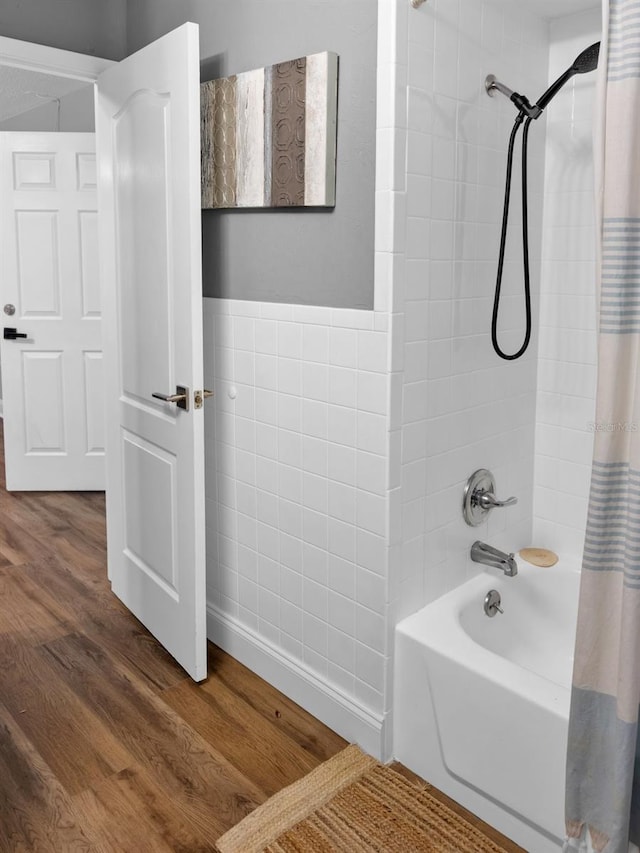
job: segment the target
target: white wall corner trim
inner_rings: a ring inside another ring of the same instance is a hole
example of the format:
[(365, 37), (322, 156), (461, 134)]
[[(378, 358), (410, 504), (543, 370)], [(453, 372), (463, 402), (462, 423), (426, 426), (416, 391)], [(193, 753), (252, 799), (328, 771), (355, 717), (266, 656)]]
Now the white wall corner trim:
[(278, 648), (235, 619), (208, 602), (207, 607), (207, 637), (213, 642), (350, 742), (354, 742), (367, 752), (379, 759), (386, 760), (385, 732), (388, 727), (388, 721), (370, 711), (316, 676), (299, 662), (295, 661)]

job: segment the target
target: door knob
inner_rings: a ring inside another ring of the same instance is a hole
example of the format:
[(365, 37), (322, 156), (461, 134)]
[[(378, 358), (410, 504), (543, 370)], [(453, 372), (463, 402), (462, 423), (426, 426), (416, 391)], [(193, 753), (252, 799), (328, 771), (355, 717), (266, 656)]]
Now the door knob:
[(10, 303), (9, 303), (4, 306), (4, 313), (10, 316), (14, 315), (16, 310), (14, 305)]
[(18, 332), (16, 328), (4, 327), (3, 332), (3, 336), (5, 340), (14, 340), (18, 338), (28, 338), (27, 334)]
[(170, 403), (175, 403), (178, 408), (188, 411), (189, 407), (189, 389), (184, 386), (177, 385), (175, 394), (165, 394), (158, 392), (153, 392), (151, 397)]

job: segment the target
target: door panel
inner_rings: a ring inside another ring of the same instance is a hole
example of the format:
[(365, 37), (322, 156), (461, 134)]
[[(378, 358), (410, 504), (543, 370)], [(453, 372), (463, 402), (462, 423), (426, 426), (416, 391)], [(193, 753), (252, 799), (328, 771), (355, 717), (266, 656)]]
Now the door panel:
[[(97, 136), (101, 207), (99, 221), (102, 295), (105, 329), (105, 374), (107, 390), (107, 524), (109, 572), (114, 591), (196, 680), (206, 677), (206, 632), (203, 410), (193, 406), (193, 391), (202, 389), (202, 309), (200, 211), (200, 133), (198, 28), (188, 23), (105, 72), (98, 80)], [(154, 392), (173, 395), (178, 384), (188, 388), (188, 410), (153, 397)]]
[(103, 355), (101, 351), (83, 351), (84, 363), (84, 392), (85, 406), (86, 438), (85, 451), (87, 455), (104, 455), (105, 449), (105, 417), (104, 394), (104, 374)]
[(92, 370), (90, 376), (85, 365), (88, 352), (101, 357), (101, 320), (96, 229), (95, 134), (35, 133), (1, 133), (0, 144), (0, 304), (14, 304), (14, 315), (1, 314), (4, 327), (14, 328), (27, 337), (0, 341), (1, 351), (7, 488), (11, 490), (103, 490), (105, 481), (103, 438), (104, 390), (102, 370)]
[[(167, 590), (174, 600), (179, 598), (176, 533), (177, 529), (176, 468), (177, 460), (175, 456), (145, 441), (139, 436), (123, 434), (123, 458), (128, 473), (125, 483), (124, 505), (125, 509), (125, 550), (143, 571)], [(167, 497), (157, 506), (139, 499), (139, 495), (146, 489), (152, 489), (156, 492), (162, 493)]]
[(15, 190), (55, 189), (55, 176), (56, 172), (55, 165), (56, 155), (52, 152), (35, 153), (20, 151), (14, 151), (12, 157)]
[[(166, 411), (166, 406), (150, 397), (149, 389), (175, 388), (173, 344), (174, 329), (173, 314), (173, 282), (170, 277), (169, 242), (172, 235), (172, 224), (169, 214), (171, 183), (167, 181), (151, 180), (143, 173), (138, 181), (130, 177), (128, 164), (137, 163), (159, 164), (159, 174), (170, 173), (172, 165), (167, 156), (171, 141), (166, 137), (170, 127), (167, 113), (170, 102), (166, 94), (144, 91), (133, 94), (114, 118), (114, 168), (116, 205), (118, 216), (119, 280), (135, 282), (137, 286), (120, 288), (120, 317), (122, 356), (122, 393), (157, 410)], [(140, 331), (145, 328), (144, 347), (140, 347)], [(145, 322), (147, 317), (153, 317), (152, 325)]]
[(100, 317), (100, 286), (98, 256), (98, 232), (97, 211), (83, 210), (78, 212), (78, 223), (80, 239), (80, 255), (82, 306), (82, 317)]
[(25, 418), (26, 450), (27, 454), (50, 453), (66, 453), (67, 449), (65, 430), (63, 371), (63, 352), (44, 352), (30, 351), (22, 353), (23, 394), (25, 402)]
[(91, 155), (83, 153), (78, 153), (76, 157), (77, 190), (97, 190), (97, 179), (96, 160), (95, 155)]
[(59, 238), (58, 211), (49, 211), (19, 210), (15, 212), (16, 222), (15, 226), (18, 249), (18, 264), (17, 268), (18, 284), (18, 313), (25, 317), (60, 317)]

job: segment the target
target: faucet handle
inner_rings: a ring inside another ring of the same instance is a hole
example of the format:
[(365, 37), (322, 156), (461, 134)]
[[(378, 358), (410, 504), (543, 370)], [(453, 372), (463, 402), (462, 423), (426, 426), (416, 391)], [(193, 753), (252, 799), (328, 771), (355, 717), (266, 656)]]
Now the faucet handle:
[(503, 501), (496, 499), (493, 493), (488, 491), (484, 491), (482, 492), (476, 493), (476, 499), (482, 508), (488, 510), (494, 508), (511, 506), (517, 504), (518, 500), (516, 496), (512, 496)]
[(486, 469), (478, 469), (469, 478), (464, 489), (463, 500), (463, 515), (465, 522), (471, 526), (477, 526), (485, 520), (488, 513), (494, 508), (511, 506), (517, 503), (517, 498), (513, 496), (503, 501), (499, 500), (495, 497), (495, 480), (491, 472)]

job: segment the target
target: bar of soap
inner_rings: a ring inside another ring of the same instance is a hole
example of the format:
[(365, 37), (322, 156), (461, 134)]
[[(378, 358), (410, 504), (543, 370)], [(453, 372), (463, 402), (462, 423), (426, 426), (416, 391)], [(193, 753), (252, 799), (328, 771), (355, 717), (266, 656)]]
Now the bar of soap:
[(551, 550), (540, 548), (524, 548), (519, 551), (519, 556), (526, 561), (534, 565), (541, 567), (550, 567), (554, 565), (558, 562), (559, 558), (557, 554)]

